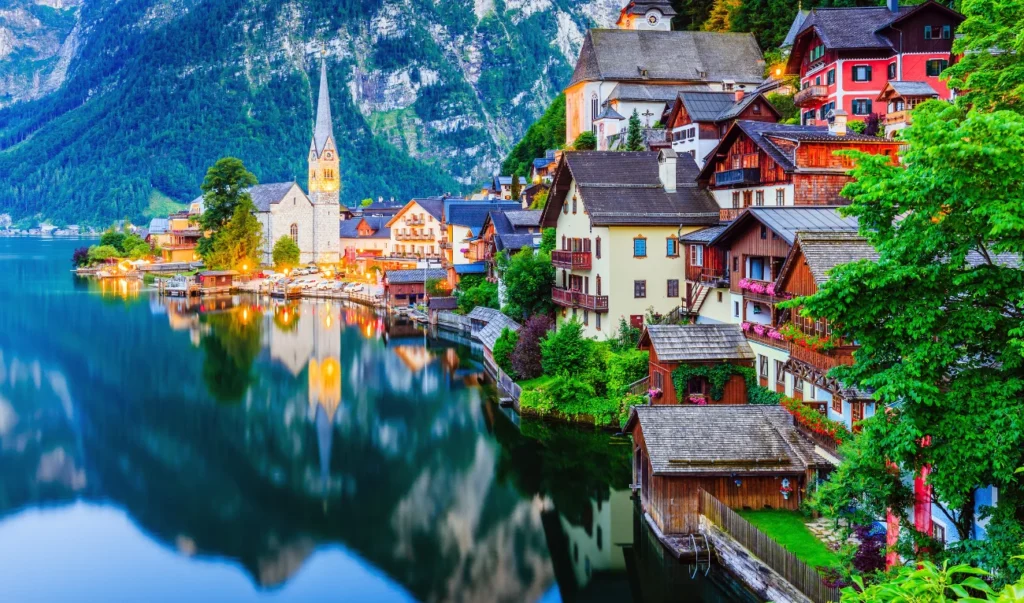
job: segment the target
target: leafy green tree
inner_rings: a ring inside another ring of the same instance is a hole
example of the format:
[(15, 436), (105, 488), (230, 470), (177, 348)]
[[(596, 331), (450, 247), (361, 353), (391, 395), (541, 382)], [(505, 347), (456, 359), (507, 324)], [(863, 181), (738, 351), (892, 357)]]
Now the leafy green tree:
[(510, 190), (512, 200), (518, 201), (522, 192), (522, 184), (520, 178), (518, 174), (513, 174), (512, 179)]
[(597, 146), (597, 139), (595, 134), (591, 131), (584, 131), (578, 135), (572, 146), (573, 146), (573, 150), (580, 151), (589, 151), (596, 150)]
[(371, 198), (364, 198), (360, 203), (360, 207), (364, 208), (368, 207), (373, 204), (373, 199)]
[(549, 197), (549, 189), (545, 188), (534, 195), (530, 207), (531, 210), (543, 209), (546, 205)]
[(765, 98), (780, 114), (780, 122), (788, 123), (790, 120), (799, 119), (799, 110), (793, 101), (793, 95), (784, 95), (776, 93), (769, 93)]
[(741, 0), (729, 14), (729, 31), (738, 32), (748, 32), (754, 34), (762, 48), (777, 48), (783, 41), (790, 25), (796, 14), (797, 6), (789, 0)]
[(1024, 52), (1024, 38), (1020, 33), (1024, 27), (1024, 4), (1016, 0), (962, 0), (960, 10), (967, 18), (957, 29), (957, 38), (953, 44), (953, 53), (960, 57), (957, 63), (945, 70), (942, 75), (950, 87), (963, 91), (957, 102), (967, 106), (988, 111), (1003, 109), (1024, 111), (1024, 61), (1020, 60)]
[(272, 260), (275, 267), (280, 270), (293, 268), (299, 265), (300, 261), (301, 253), (300, 249), (295, 241), (289, 236), (282, 236), (276, 241), (272, 250)]
[(100, 246), (110, 246), (116, 248), (119, 252), (124, 252), (124, 241), (126, 237), (125, 233), (110, 228), (101, 235), (99, 243)]
[(705, 31), (718, 32), (726, 32), (731, 31), (731, 20), (733, 11), (739, 6), (739, 0), (714, 0), (707, 19), (702, 26)]
[(247, 195), (235, 206), (234, 215), (225, 227), (211, 237), (211, 249), (203, 256), (206, 267), (214, 269), (240, 269), (245, 266), (255, 267), (261, 265), (262, 247), (262, 226), (254, 213), (255, 208)]
[(517, 143), (502, 164), (502, 173), (509, 174), (518, 174), (524, 177), (528, 176), (531, 164), (534, 158), (544, 157), (547, 150), (560, 149), (566, 145), (566, 104), (564, 94), (559, 94), (552, 101), (542, 116), (528, 128), (522, 139)]
[(88, 259), (90, 263), (95, 263), (104, 261), (108, 259), (124, 257), (122, 252), (112, 245), (97, 245), (89, 248), (88, 255)]
[(901, 566), (895, 576), (875, 584), (866, 584), (861, 576), (853, 577), (854, 585), (843, 589), (840, 601), (844, 603), (952, 603), (957, 602), (970, 603), (1024, 603), (1024, 578), (1005, 587), (1000, 591), (995, 591), (986, 580), (990, 575), (983, 570), (967, 565), (951, 565), (945, 563), (940, 566), (925, 560), (912, 566)]
[(447, 279), (443, 278), (428, 278), (425, 284), (425, 288), (428, 296), (433, 297), (438, 297), (447, 296), (449, 293)]
[(498, 266), (502, 276), (506, 298), (506, 305), (502, 310), (507, 315), (517, 320), (536, 314), (550, 314), (553, 309), (553, 303), (551, 297), (551, 289), (554, 283), (555, 271), (549, 253), (537, 252), (529, 248), (524, 248), (510, 258), (506, 253), (498, 257)]
[(574, 316), (573, 319), (562, 323), (555, 331), (551, 331), (541, 342), (542, 365), (545, 375), (562, 375), (579, 376), (587, 373), (592, 366), (597, 355), (597, 342), (584, 336), (582, 323)]
[(495, 342), (492, 352), (495, 362), (501, 370), (514, 379), (518, 378), (516, 373), (512, 364), (512, 355), (516, 347), (518, 340), (518, 333), (506, 327)]
[(455, 293), (458, 303), (458, 311), (466, 315), (476, 307), (500, 308), (497, 284), (488, 281), (480, 275), (465, 275), (461, 280)]
[(624, 150), (627, 151), (645, 151), (646, 147), (644, 142), (642, 128), (638, 112), (635, 108), (628, 121), (628, 127)]
[(251, 206), (253, 201), (247, 190), (258, 183), (256, 177), (248, 171), (242, 161), (233, 157), (226, 157), (219, 160), (209, 168), (201, 186), (205, 205), (205, 209), (200, 219), (203, 229), (210, 232), (212, 236), (199, 240), (198, 252), (205, 257), (212, 249), (217, 233), (232, 220), (238, 206), (246, 202)]
[(674, 29), (687, 30), (701, 30), (703, 25), (709, 16), (714, 2), (713, 0), (691, 0), (672, 2), (677, 12), (677, 16), (673, 20)]
[(557, 230), (553, 227), (549, 227), (542, 230), (542, 238), (539, 250), (542, 253), (550, 254), (555, 248), (557, 244)]
[(873, 389), (878, 407), (888, 409), (865, 422), (860, 451), (833, 475), (823, 497), (835, 512), (854, 501), (867, 512), (893, 509), (908, 526), (906, 512), (910, 486), (886, 466), (888, 460), (910, 475), (929, 465), (935, 503), (957, 531), (960, 542), (949, 546), (954, 553), (973, 547), (977, 488), (990, 484), (999, 487), (1000, 505), (1021, 508), (1024, 498), (1013, 469), (1024, 464), (1024, 274), (1017, 263), (1024, 254), (1024, 207), (1017, 192), (1024, 186), (1024, 116), (1007, 111), (986, 114), (931, 100), (915, 108), (914, 124), (906, 129), (902, 166), (892, 165), (889, 157), (847, 153), (858, 158), (852, 180), (841, 193), (853, 203), (842, 211), (859, 219), (860, 231), (878, 251), (878, 261), (860, 261), (835, 268), (817, 294), (794, 303), (804, 304), (806, 314), (837, 324), (842, 339), (860, 344), (854, 365), (834, 368), (833, 375), (850, 385)]

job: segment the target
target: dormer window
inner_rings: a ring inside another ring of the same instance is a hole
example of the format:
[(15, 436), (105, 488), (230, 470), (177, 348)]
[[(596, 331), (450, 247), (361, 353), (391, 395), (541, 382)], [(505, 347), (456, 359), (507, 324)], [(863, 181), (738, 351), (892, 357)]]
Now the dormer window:
[(647, 68), (643, 67), (638, 67), (639, 74), (641, 78), (647, 78), (649, 77), (649, 73)]

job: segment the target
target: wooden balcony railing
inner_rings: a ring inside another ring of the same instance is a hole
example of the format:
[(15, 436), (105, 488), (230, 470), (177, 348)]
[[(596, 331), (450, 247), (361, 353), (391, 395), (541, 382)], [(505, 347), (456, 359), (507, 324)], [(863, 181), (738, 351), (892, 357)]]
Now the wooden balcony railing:
[(780, 350), (787, 351), (792, 347), (790, 343), (784, 340), (774, 339), (766, 335), (758, 335), (752, 328), (744, 333), (749, 340), (758, 342)]
[(911, 123), (910, 111), (904, 110), (897, 111), (886, 114), (884, 118), (884, 125), (890, 125), (904, 123), (908, 125)]
[(732, 221), (738, 218), (746, 208), (720, 208), (720, 220), (724, 222)]
[(798, 360), (823, 371), (827, 371), (839, 365), (852, 365), (854, 361), (853, 352), (857, 346), (842, 346), (826, 352), (815, 351), (795, 343), (791, 347), (790, 354), (793, 359)]
[(424, 217), (420, 216), (410, 215), (405, 218), (405, 223), (411, 225), (420, 225), (425, 223)]
[(760, 169), (756, 167), (750, 168), (740, 168), (715, 172), (714, 177), (714, 186), (737, 185), (755, 185), (760, 183)]
[(717, 287), (726, 286), (729, 281), (729, 273), (723, 268), (711, 268), (699, 266), (687, 266), (686, 271), (686, 277), (689, 281), (705, 285), (711, 287)]
[(592, 254), (588, 251), (553, 250), (551, 255), (552, 259), (552, 264), (556, 267), (573, 270), (587, 270), (591, 269), (592, 259), (591, 261)]
[(828, 91), (827, 86), (821, 85), (811, 85), (795, 94), (792, 101), (798, 106), (804, 106), (810, 104), (814, 104), (825, 99), (828, 95)]
[(608, 308), (608, 296), (603, 296), (591, 295), (576, 291), (558, 288), (552, 288), (552, 298), (556, 305), (567, 307), (573, 307), (591, 310), (601, 312), (607, 312)]
[[(795, 423), (796, 429), (823, 449), (841, 460), (843, 458), (839, 451), (839, 443), (833, 438), (825, 434), (816, 433), (799, 423)], [(811, 403), (816, 406), (816, 401)]]

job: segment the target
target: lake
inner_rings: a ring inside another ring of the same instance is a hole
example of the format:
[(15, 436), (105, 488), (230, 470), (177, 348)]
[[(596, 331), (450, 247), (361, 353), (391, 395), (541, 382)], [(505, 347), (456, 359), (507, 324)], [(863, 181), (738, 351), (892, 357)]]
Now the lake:
[(628, 440), (587, 430), (518, 419), (499, 407), (484, 377), (479, 347), (453, 333), (428, 333), (363, 307), (338, 303), (284, 302), (241, 296), (184, 301), (77, 278), (69, 271), (72, 249), (90, 242), (64, 239), (0, 238), (0, 273), (6, 288), (0, 299), (0, 599), (7, 603), (55, 602), (392, 601), (753, 601), (745, 591), (715, 567), (707, 574), (666, 559), (637, 516), (630, 495), (630, 447)]

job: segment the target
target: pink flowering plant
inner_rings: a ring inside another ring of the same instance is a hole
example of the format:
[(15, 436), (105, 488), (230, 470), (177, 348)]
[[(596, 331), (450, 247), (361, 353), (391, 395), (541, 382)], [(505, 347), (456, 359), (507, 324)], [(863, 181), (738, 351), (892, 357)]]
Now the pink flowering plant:
[(745, 321), (741, 323), (741, 329), (746, 332), (750, 331), (752, 325), (748, 322)]
[(698, 405), (699, 406), (703, 406), (707, 404), (707, 399), (705, 396), (697, 394), (692, 394), (688, 396), (688, 401), (692, 404)]
[(663, 393), (662, 389), (658, 388), (652, 388), (648, 390), (648, 396), (653, 399), (662, 397)]

